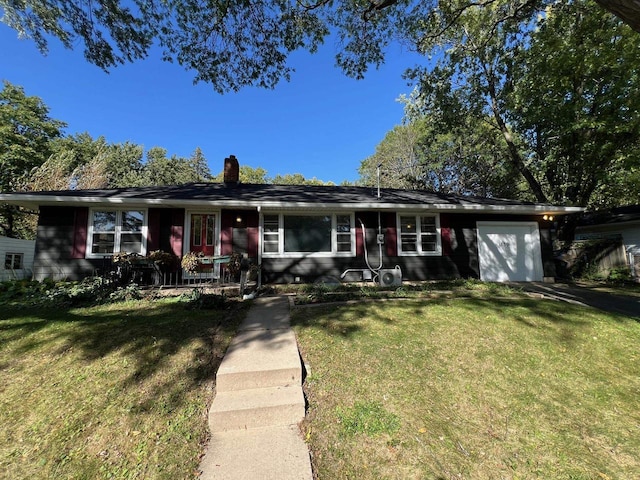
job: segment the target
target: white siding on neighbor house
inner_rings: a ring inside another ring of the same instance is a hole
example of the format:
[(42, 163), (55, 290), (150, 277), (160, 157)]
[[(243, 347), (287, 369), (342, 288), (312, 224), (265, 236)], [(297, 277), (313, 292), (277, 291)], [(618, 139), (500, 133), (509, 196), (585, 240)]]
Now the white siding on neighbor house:
[(635, 225), (634, 227), (630, 226), (622, 232), (623, 240), (626, 249), (628, 253), (632, 253), (636, 256), (640, 256), (640, 225)]
[[(16, 279), (31, 278), (33, 269), (35, 249), (35, 240), (28, 240), (16, 239), (5, 237), (0, 237), (0, 281), (12, 280)], [(11, 254), (22, 255), (22, 268), (13, 270), (5, 268), (6, 264), (7, 254)]]
[(622, 223), (615, 224), (578, 227), (576, 231), (576, 239), (599, 238), (605, 238), (617, 235), (622, 236), (622, 242), (627, 253), (630, 253), (636, 256), (640, 256), (640, 223), (636, 222), (624, 224)]

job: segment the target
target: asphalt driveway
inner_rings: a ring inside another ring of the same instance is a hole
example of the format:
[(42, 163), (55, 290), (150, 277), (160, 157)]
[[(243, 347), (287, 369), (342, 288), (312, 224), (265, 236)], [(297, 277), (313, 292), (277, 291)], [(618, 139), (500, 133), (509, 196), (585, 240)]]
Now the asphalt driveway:
[(541, 283), (534, 282), (517, 284), (526, 291), (542, 295), (546, 298), (597, 308), (606, 311), (620, 314), (640, 320), (640, 297), (613, 294), (596, 290), (594, 287), (572, 284), (557, 283), (553, 284)]

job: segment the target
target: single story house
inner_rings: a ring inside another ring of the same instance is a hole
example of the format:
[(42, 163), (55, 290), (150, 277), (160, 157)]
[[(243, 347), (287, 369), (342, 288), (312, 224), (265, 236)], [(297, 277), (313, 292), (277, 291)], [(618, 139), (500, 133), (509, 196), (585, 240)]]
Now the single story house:
[[(59, 277), (77, 279), (102, 270), (116, 252), (133, 252), (144, 255), (159, 249), (181, 257), (191, 251), (214, 257), (240, 252), (260, 268), (262, 281), (266, 283), (311, 282), (323, 276), (352, 280), (375, 280), (393, 285), (402, 279), (415, 281), (432, 279), (477, 278), (489, 281), (540, 281), (555, 277), (552, 241), (553, 216), (579, 212), (580, 208), (495, 199), (437, 194), (432, 192), (349, 186), (308, 186), (240, 184), (238, 160), (232, 156), (225, 159), (224, 183), (194, 183), (185, 185), (95, 190), (78, 190), (0, 194), (0, 201), (39, 209), (34, 278)], [(220, 275), (218, 264), (209, 273), (214, 279)]]
[(620, 239), (625, 251), (626, 262), (636, 278), (640, 276), (640, 205), (627, 206), (591, 212), (582, 216), (576, 228), (575, 239), (580, 240)]
[(35, 248), (35, 240), (27, 240), (11, 238), (0, 236), (0, 258), (4, 259), (0, 271), (0, 281), (27, 279), (31, 277), (33, 268)]

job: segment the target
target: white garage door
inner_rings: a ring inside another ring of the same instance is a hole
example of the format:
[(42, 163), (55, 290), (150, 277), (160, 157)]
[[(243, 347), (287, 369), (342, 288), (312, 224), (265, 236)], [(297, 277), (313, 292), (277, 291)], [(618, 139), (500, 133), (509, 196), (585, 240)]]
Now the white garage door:
[(484, 222), (477, 222), (480, 275), (481, 280), (501, 282), (510, 281), (543, 281), (543, 270), (541, 256), (540, 238), (538, 226), (535, 222), (530, 223)]

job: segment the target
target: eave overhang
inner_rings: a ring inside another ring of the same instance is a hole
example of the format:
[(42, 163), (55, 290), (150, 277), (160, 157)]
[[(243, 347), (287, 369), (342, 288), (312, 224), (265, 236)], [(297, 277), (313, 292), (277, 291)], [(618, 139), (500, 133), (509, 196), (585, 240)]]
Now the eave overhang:
[(261, 211), (304, 210), (361, 211), (417, 211), (432, 212), (516, 214), (551, 215), (562, 215), (579, 213), (585, 210), (581, 207), (570, 207), (542, 204), (534, 204), (448, 203), (397, 203), (385, 202), (384, 199), (365, 202), (302, 202), (269, 200), (215, 199), (211, 200), (201, 199), (176, 199), (120, 197), (116, 196), (102, 197), (63, 195), (58, 196), (49, 194), (45, 195), (36, 193), (32, 194), (0, 194), (0, 202), (24, 207), (35, 210), (42, 206), (126, 207), (139, 208), (196, 208), (208, 207), (214, 209), (253, 209)]

